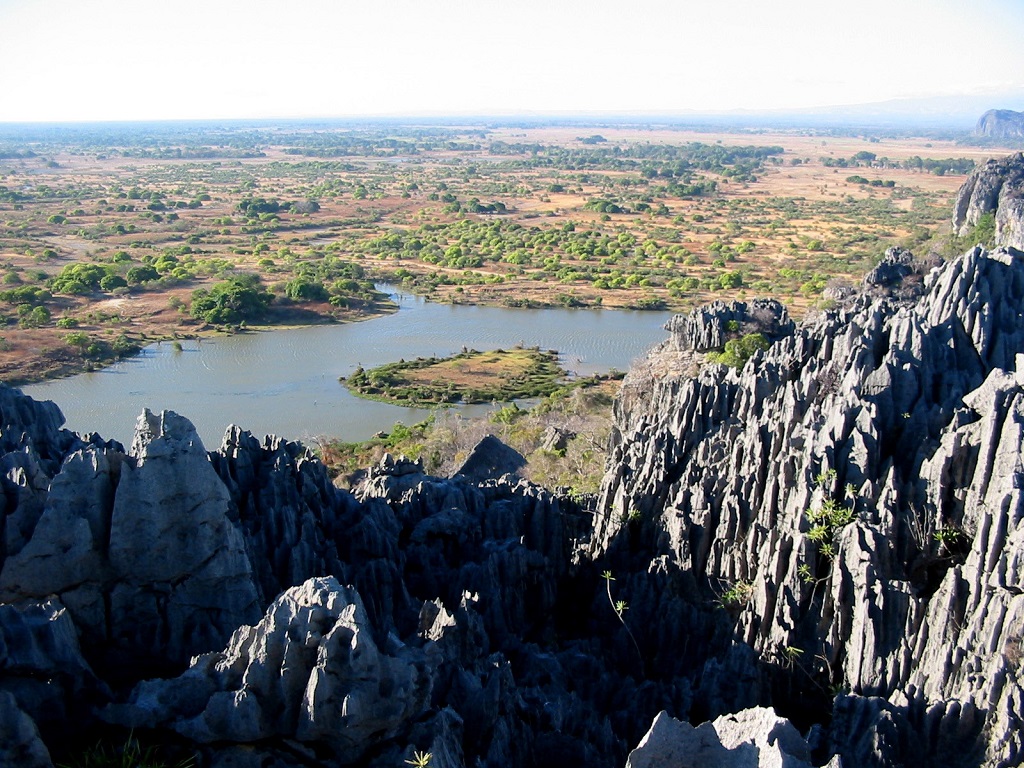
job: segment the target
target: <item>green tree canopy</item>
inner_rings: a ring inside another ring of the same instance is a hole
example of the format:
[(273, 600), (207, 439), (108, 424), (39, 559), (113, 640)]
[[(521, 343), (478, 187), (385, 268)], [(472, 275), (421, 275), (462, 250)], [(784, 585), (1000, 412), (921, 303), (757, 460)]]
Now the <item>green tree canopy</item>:
[(58, 275), (51, 280), (50, 287), (54, 293), (73, 294), (86, 294), (100, 289), (101, 280), (109, 274), (108, 270), (102, 266), (94, 264), (74, 263), (65, 266)]
[(273, 298), (273, 294), (263, 289), (258, 275), (243, 274), (234, 276), (223, 282), (216, 284), (210, 289), (198, 289), (193, 292), (190, 312), (192, 316), (212, 324), (234, 324), (263, 317)]

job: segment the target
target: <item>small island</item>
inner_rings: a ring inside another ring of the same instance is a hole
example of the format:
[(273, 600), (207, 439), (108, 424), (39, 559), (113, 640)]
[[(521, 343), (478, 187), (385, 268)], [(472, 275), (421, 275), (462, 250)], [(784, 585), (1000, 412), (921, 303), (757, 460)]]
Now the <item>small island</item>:
[(517, 347), (510, 350), (499, 349), (485, 352), (464, 349), (460, 354), (445, 358), (432, 357), (391, 363), (367, 370), (359, 368), (349, 377), (341, 377), (340, 381), (356, 396), (402, 404), (431, 405), (486, 403), (496, 401), (503, 402), (551, 394), (567, 383), (567, 372), (558, 364), (558, 352), (551, 350), (543, 351), (538, 348)]

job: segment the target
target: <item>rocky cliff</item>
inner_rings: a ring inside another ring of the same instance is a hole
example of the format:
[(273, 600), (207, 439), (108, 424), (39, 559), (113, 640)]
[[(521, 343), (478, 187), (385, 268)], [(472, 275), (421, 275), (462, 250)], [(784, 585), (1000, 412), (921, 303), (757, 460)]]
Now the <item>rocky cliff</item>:
[(992, 109), (983, 114), (976, 125), (975, 134), (981, 137), (1002, 141), (1019, 141), (1024, 139), (1024, 112)]
[(995, 227), (995, 244), (1024, 250), (1024, 152), (996, 160), (991, 160), (973, 172), (959, 191), (954, 205), (953, 228), (958, 235), (965, 236), (987, 216), (991, 216)]
[[(494, 470), (494, 446), (483, 446), (487, 472), (437, 479), (413, 461), (385, 457), (351, 493), (334, 487), (323, 465), (303, 445), (230, 428), (218, 450), (207, 452), (187, 419), (172, 413), (143, 413), (130, 448), (62, 430), (59, 409), (0, 386), (0, 765), (46, 766), (70, 759), (100, 733), (113, 743), (133, 732), (205, 766), (397, 766), (427, 751), (433, 766), (678, 765), (1013, 766), (1024, 762), (1020, 663), (1024, 655), (1024, 460), (1024, 256), (1013, 249), (975, 250), (926, 273), (905, 250), (890, 253), (857, 296), (796, 326), (777, 302), (719, 303), (672, 321), (666, 342), (628, 376), (617, 404), (609, 468), (596, 510)], [(753, 332), (770, 342), (735, 369), (710, 362), (706, 353)]]
[[(706, 365), (697, 376), (628, 381), (631, 408), (620, 408), (610, 475), (603, 492), (590, 553), (627, 578), (620, 594), (630, 602), (638, 643), (657, 677), (685, 677), (693, 682), (693, 711), (706, 718), (769, 702), (800, 724), (824, 723), (821, 712), (832, 710), (828, 747), (853, 765), (1018, 765), (1022, 762), (1020, 648), (1024, 636), (1022, 462), (1024, 331), (1024, 259), (1014, 251), (976, 249), (929, 275), (917, 301), (862, 298), (841, 311), (825, 313), (751, 358), (741, 370)], [(702, 600), (724, 606), (719, 613), (695, 610)], [(693, 345), (681, 337), (658, 354)]]

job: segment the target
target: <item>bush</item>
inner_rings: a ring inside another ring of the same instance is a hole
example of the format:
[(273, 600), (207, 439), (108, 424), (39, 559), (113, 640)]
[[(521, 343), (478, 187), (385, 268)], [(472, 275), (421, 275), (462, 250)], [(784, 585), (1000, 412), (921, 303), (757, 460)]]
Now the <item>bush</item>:
[(290, 299), (297, 302), (326, 301), (330, 297), (322, 283), (301, 278), (296, 278), (285, 285), (285, 295)]
[(71, 346), (83, 349), (89, 346), (90, 342), (90, 338), (87, 333), (80, 331), (74, 331), (76, 332), (68, 333), (64, 338), (65, 342)]
[(767, 349), (771, 344), (761, 332), (744, 335), (741, 339), (734, 339), (727, 342), (723, 351), (718, 353), (709, 353), (708, 358), (713, 362), (727, 365), (736, 368), (741, 368), (756, 351)]
[(140, 285), (143, 283), (159, 280), (160, 275), (156, 268), (149, 266), (138, 266), (128, 270), (125, 276), (128, 285)]
[(102, 290), (110, 292), (119, 287), (127, 287), (128, 283), (125, 279), (118, 275), (107, 275), (100, 280), (100, 287)]
[(51, 290), (58, 293), (78, 295), (87, 294), (100, 288), (101, 280), (109, 274), (104, 267), (94, 264), (77, 263), (67, 265), (52, 279), (50, 285)]
[(233, 277), (208, 289), (199, 289), (193, 292), (190, 312), (192, 316), (212, 324), (235, 324), (248, 320), (258, 319), (264, 315), (273, 298), (273, 294), (263, 290), (258, 275), (245, 274)]
[(21, 307), (29, 307), (29, 305), (21, 305), (19, 308), (19, 313), (22, 317), (19, 321), (19, 325), (24, 328), (34, 328), (42, 326), (48, 323), (51, 318), (51, 313), (46, 307), (42, 306), (31, 307), (22, 314)]

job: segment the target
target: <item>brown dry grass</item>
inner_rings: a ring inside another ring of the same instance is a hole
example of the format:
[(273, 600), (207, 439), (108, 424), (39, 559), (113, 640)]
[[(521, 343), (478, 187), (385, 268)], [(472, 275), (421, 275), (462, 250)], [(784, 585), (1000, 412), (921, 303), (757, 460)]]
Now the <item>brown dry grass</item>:
[[(577, 137), (599, 132), (613, 143), (779, 145), (785, 148), (782, 166), (766, 165), (755, 183), (738, 183), (719, 178), (719, 193), (710, 199), (669, 199), (670, 217), (629, 214), (604, 217), (582, 206), (636, 173), (596, 169), (583, 182), (581, 175), (553, 169), (502, 166), (509, 158), (440, 150), (416, 156), (414, 163), (389, 165), (374, 157), (343, 158), (353, 170), (333, 170), (311, 175), (302, 157), (285, 154), (280, 147), (265, 147), (265, 158), (217, 161), (131, 159), (67, 149), (33, 159), (0, 161), (0, 186), (32, 190), (44, 185), (60, 192), (23, 204), (0, 202), (0, 264), (6, 273), (54, 275), (70, 262), (107, 262), (114, 250), (126, 249), (137, 262), (198, 234), (202, 260), (222, 259), (237, 269), (262, 273), (265, 283), (279, 290), (311, 249), (340, 242), (339, 257), (359, 260), (370, 271), (403, 268), (416, 275), (440, 273), (454, 281), (465, 280), (464, 270), (441, 268), (412, 259), (380, 261), (356, 252), (355, 244), (379, 233), (459, 220), (429, 196), (443, 181), (461, 199), (503, 200), (511, 211), (501, 218), (527, 227), (558, 228), (570, 222), (614, 235), (625, 231), (667, 247), (667, 232), (694, 254), (698, 263), (673, 269), (700, 278), (716, 273), (709, 247), (718, 240), (750, 240), (757, 247), (726, 266), (744, 271), (748, 285), (767, 284), (799, 312), (817, 299), (799, 290), (800, 280), (781, 280), (780, 269), (826, 271), (832, 277), (858, 280), (869, 251), (908, 235), (913, 228), (854, 210), (858, 204), (887, 203), (907, 213), (918, 206), (938, 229), (963, 178), (896, 169), (828, 168), (821, 158), (849, 157), (864, 149), (896, 160), (915, 156), (988, 158), (993, 152), (932, 139), (828, 137), (783, 133), (713, 134), (662, 129), (558, 127), (490, 130), (487, 141), (531, 142), (581, 148)], [(519, 272), (497, 262), (471, 271), (481, 278), (438, 287), (432, 297), (440, 301), (556, 304), (565, 294), (585, 303), (624, 308), (649, 295), (678, 310), (715, 298), (743, 297), (766, 291), (751, 287), (726, 292), (695, 289), (679, 299), (662, 287), (603, 290), (586, 281), (532, 280), (535, 267)], [(77, 318), (80, 330), (103, 337), (124, 332), (136, 342), (207, 332), (171, 303), (187, 302), (193, 290), (218, 279), (208, 274), (185, 285), (159, 287), (116, 300), (102, 293), (91, 297), (58, 297), (52, 307), (53, 315)], [(25, 330), (10, 322), (2, 332), (7, 348), (0, 351), (0, 379), (24, 381), (80, 370), (84, 363), (62, 341), (66, 331), (52, 326)], [(297, 227), (260, 235), (242, 232), (236, 205), (246, 194), (294, 201), (309, 196), (317, 183), (366, 183), (372, 194), (360, 201), (347, 192), (318, 195), (322, 210), (305, 217), (287, 217)], [(154, 222), (141, 216), (142, 209), (118, 213), (119, 194), (134, 186), (182, 200), (201, 190), (211, 197), (201, 208), (177, 210), (178, 221)], [(304, 323), (330, 312), (342, 320), (355, 319), (359, 313), (337, 312), (325, 304), (283, 311), (278, 320)], [(846, 182), (852, 173), (895, 181), (896, 191)], [(780, 217), (780, 201), (795, 201), (801, 215), (789, 214), (777, 229), (764, 223)], [(811, 238), (825, 241), (824, 252), (809, 252), (805, 246)], [(565, 182), (566, 192), (548, 193), (545, 189), (554, 181)], [(46, 223), (56, 212), (69, 216), (66, 225)], [(109, 232), (116, 223), (136, 228), (126, 235)], [(845, 246), (857, 237), (882, 245)], [(257, 240), (270, 246), (266, 254), (252, 252)], [(39, 253), (51, 247), (58, 256), (40, 261)], [(565, 266), (584, 267), (584, 263), (565, 257)], [(470, 162), (479, 168), (474, 178), (465, 170)], [(300, 255), (299, 259), (279, 255), (283, 248)], [(260, 266), (265, 257), (273, 258), (275, 268)], [(505, 282), (483, 284), (488, 276)]]
[(409, 369), (403, 372), (403, 376), (409, 383), (438, 386), (445, 386), (450, 383), (459, 389), (489, 389), (498, 386), (503, 382), (528, 373), (534, 365), (533, 357), (522, 350), (509, 350), (502, 353), (481, 353), (469, 356), (443, 360), (426, 367)]

